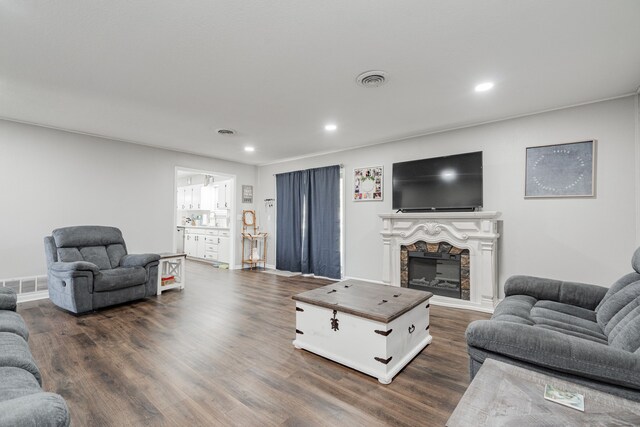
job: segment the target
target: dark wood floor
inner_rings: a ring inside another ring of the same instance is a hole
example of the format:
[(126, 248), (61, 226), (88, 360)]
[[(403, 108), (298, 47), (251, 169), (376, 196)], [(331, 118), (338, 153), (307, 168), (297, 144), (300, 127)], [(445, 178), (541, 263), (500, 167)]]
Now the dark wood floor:
[(463, 332), (470, 321), (489, 317), (481, 313), (432, 306), (431, 317), (432, 344), (424, 350), (388, 385), (382, 385), (375, 379), (302, 350), (295, 350), (292, 344), (295, 334), (295, 306), (290, 296), (329, 283), (321, 279), (287, 278), (258, 272), (218, 270), (205, 264), (189, 263), (187, 289), (170, 291), (161, 296), (77, 317), (56, 308), (47, 300), (21, 304), (18, 310), (30, 329), (30, 347), (43, 375), (45, 389), (62, 395), (67, 400), (75, 426), (184, 425), (335, 425), (392, 425), (417, 426), (444, 425), (468, 385), (467, 358)]

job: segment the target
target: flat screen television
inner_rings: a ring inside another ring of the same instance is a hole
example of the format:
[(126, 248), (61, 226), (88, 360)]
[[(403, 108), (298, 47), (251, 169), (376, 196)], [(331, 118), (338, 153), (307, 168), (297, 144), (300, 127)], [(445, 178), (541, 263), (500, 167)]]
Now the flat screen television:
[(475, 210), (483, 206), (483, 180), (482, 151), (462, 154), (403, 162), (393, 164), (393, 209), (404, 211), (454, 210)]

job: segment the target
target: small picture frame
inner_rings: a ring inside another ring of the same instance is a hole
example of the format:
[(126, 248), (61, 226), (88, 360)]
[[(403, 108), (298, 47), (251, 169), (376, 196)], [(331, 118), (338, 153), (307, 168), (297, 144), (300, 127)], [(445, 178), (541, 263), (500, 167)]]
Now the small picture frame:
[(525, 199), (536, 198), (552, 198), (595, 197), (595, 177), (596, 139), (577, 142), (530, 147), (526, 148)]
[(242, 185), (242, 203), (253, 203), (253, 186), (251, 185)]
[(384, 185), (383, 166), (377, 166), (371, 167), (354, 168), (354, 179), (353, 184), (354, 188), (353, 193), (353, 201), (382, 201), (383, 197)]

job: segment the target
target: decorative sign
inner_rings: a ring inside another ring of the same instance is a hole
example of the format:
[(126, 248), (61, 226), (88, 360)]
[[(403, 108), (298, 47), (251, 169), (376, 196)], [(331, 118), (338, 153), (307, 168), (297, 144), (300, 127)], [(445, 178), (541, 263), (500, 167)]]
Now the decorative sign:
[(376, 167), (372, 167), (358, 168), (354, 169), (354, 184), (353, 201), (383, 201), (383, 166), (378, 166)]
[(253, 186), (251, 185), (242, 185), (242, 202), (245, 203), (253, 203)]
[(593, 197), (595, 193), (595, 140), (580, 142), (533, 147), (527, 147), (526, 155), (525, 198), (572, 197)]

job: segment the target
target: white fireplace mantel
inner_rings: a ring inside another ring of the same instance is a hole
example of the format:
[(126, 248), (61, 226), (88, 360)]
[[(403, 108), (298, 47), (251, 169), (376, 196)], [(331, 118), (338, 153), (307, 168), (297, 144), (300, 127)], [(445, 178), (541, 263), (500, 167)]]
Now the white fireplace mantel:
[(383, 283), (400, 287), (400, 254), (402, 245), (410, 245), (420, 241), (428, 243), (446, 242), (456, 247), (469, 250), (470, 264), (470, 301), (438, 296), (434, 296), (430, 301), (435, 305), (443, 305), (452, 307), (476, 309), (481, 311), (492, 312), (498, 298), (497, 267), (498, 218), (501, 212), (491, 211), (479, 212), (446, 212), (400, 213), (380, 214), (384, 224), (381, 233), (383, 240)]

